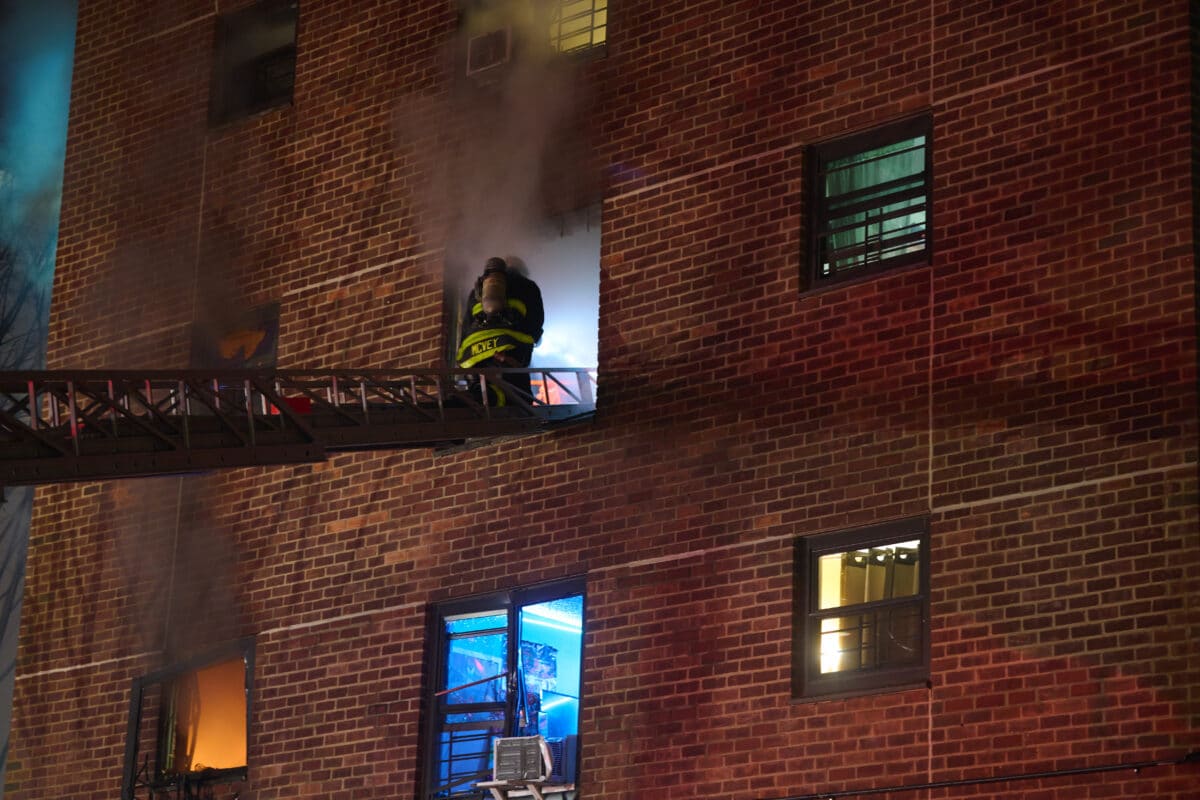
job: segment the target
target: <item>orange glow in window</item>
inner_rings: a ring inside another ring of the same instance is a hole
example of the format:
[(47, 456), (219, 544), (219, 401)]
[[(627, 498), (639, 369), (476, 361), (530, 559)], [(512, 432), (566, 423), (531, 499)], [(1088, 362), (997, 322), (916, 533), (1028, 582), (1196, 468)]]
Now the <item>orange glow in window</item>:
[(246, 766), (246, 738), (247, 716), (245, 685), (245, 665), (241, 657), (204, 667), (183, 677), (175, 684), (174, 763), (169, 772), (177, 773), (198, 772), (207, 769), (224, 769)]

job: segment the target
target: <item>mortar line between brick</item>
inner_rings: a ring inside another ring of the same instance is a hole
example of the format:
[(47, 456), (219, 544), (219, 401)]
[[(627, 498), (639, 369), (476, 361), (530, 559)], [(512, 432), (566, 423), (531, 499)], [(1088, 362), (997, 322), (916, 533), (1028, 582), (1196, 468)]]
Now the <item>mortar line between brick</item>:
[[(927, 353), (927, 401), (927, 484), (926, 505), (932, 507), (934, 478), (934, 396), (933, 385), (936, 332), (935, 293), (934, 271), (930, 269), (928, 275), (928, 299), (929, 319)], [(930, 100), (936, 83), (936, 66), (937, 14), (935, 4), (931, 2), (928, 7), (929, 12), (928, 59), (928, 83)], [(932, 783), (935, 777), (932, 766), (934, 754), (934, 732), (933, 693), (931, 688), (924, 706), (926, 717), (926, 781)], [(929, 226), (936, 231), (936, 219)], [(933, 141), (930, 146), (936, 148), (937, 142)], [(936, 242), (934, 242), (934, 252), (936, 255)]]
[[(384, 263), (362, 268), (354, 272), (288, 290), (282, 293), (279, 297), (285, 297), (297, 295), (325, 286), (348, 280), (425, 257), (437, 254), (441, 249), (434, 249)], [(131, 342), (152, 337), (156, 337), (179, 328), (180, 324), (162, 326), (153, 330), (137, 333), (130, 333), (124, 341)], [(75, 359), (102, 350), (105, 345), (98, 345), (75, 351)]]
[(97, 61), (107, 58), (130, 47), (136, 47), (204, 22), (219, 15), (214, 3), (214, 11), (210, 14), (201, 14), (170, 27), (147, 35), (113, 48), (91, 54), (77, 63), (74, 70), (79, 73), (79, 67)]
[[(1010, 501), (1015, 499), (1032, 498), (1042, 495), (1048, 495), (1101, 484), (1115, 480), (1134, 478), (1146, 475), (1168, 475), (1176, 470), (1182, 472), (1191, 468), (1187, 463), (1170, 467), (1148, 469), (1036, 490), (993, 497), (978, 501), (929, 508), (931, 515)], [(609, 571), (640, 567), (688, 559), (773, 542), (794, 540), (798, 534), (790, 532), (698, 550), (632, 561), (588, 570), (588, 575), (604, 573)]]
[[(1102, 53), (1093, 53), (1071, 60), (1047, 66), (1040, 69), (941, 98), (934, 98), (933, 106), (949, 105), (968, 97), (1003, 86), (1056, 71), (1067, 71), (1082, 62), (1101, 56), (1128, 51), (1164, 39), (1173, 32), (1149, 36), (1134, 42), (1113, 48)], [(784, 153), (790, 150), (803, 147), (805, 143), (799, 142), (781, 146), (729, 161), (720, 163), (698, 171), (651, 183), (603, 198), (603, 202), (616, 202), (678, 183), (692, 180), (718, 170), (733, 168), (746, 163)], [(933, 36), (931, 32), (930, 43), (931, 55), (930, 59), (931, 87), (933, 83), (934, 60), (933, 55), (934, 49)], [(931, 28), (935, 24), (931, 16)]]
[(716, 171), (734, 168), (743, 164), (780, 154), (794, 149), (803, 148), (804, 143), (793, 143), (780, 146), (754, 154), (723, 162), (698, 171), (663, 180), (603, 198), (604, 203), (615, 202), (650, 191), (654, 191), (681, 182), (689, 181)]
[(374, 272), (379, 271), (402, 264), (416, 261), (422, 258), (442, 252), (440, 247), (390, 261), (362, 268), (353, 272), (286, 290), (280, 296), (285, 297), (305, 293), (315, 289), (352, 279)]
[[(1056, 493), (1122, 479), (1134, 478), (1150, 474), (1163, 475), (1190, 469), (1191, 465), (1180, 464), (1172, 467), (1143, 470), (1052, 487), (1046, 489), (994, 497), (979, 501), (931, 508), (932, 514), (1004, 502), (1009, 500)], [(589, 570), (587, 576), (597, 575), (617, 570), (685, 560), (722, 552), (774, 542), (794, 540), (797, 534), (790, 532), (693, 551), (637, 560)], [(425, 602), (408, 602), (382, 608), (362, 611), (267, 629), (255, 634), (256, 638), (265, 637), (404, 610), (423, 607)], [(16, 681), (86, 669), (153, 655), (162, 651), (152, 651), (145, 653), (16, 675)]]
[(1179, 32), (1172, 30), (1158, 35), (1151, 35), (1137, 41), (1109, 49), (1099, 53), (1090, 53), (1075, 59), (1051, 65), (1006, 79), (934, 100), (934, 106), (949, 105), (961, 100), (987, 91), (1032, 78), (1037, 78), (1050, 72), (1061, 71), (1066, 74), (1083, 62), (1143, 47), (1150, 43), (1163, 41)]
[(162, 651), (150, 651), (147, 652), (79, 664), (53, 668), (30, 673), (18, 674), (13, 679), (18, 682), (48, 675), (59, 674), (119, 663), (125, 661), (141, 659), (149, 656), (158, 655)]
[(328, 618), (324, 618), (277, 627), (261, 631), (255, 637), (264, 637), (331, 624), (382, 614), (423, 607), (425, 602), (409, 602), (377, 609), (355, 612)]
[(973, 501), (946, 505), (930, 509), (932, 513), (951, 512), (999, 503), (1070, 491), (1075, 489), (1096, 486), (1113, 481), (1135, 478), (1150, 475), (1168, 475), (1173, 472), (1190, 470), (1193, 465), (1185, 463), (1170, 466), (1127, 472), (1040, 489), (1014, 493)]

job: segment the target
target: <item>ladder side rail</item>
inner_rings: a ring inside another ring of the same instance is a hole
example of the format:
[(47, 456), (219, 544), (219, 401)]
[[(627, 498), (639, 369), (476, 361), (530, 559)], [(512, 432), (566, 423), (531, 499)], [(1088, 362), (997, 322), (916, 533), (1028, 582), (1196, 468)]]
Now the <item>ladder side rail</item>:
[(40, 417), (41, 407), (39, 394), (36, 389), (35, 380), (31, 379), (26, 382), (26, 396), (29, 407), (29, 426), (33, 431), (37, 431), (40, 426)]
[(246, 377), (242, 384), (242, 389), (244, 394), (246, 421), (248, 430), (249, 446), (253, 447), (257, 445), (255, 419), (250, 379)]
[(79, 436), (80, 432), (78, 425), (76, 411), (75, 393), (74, 380), (68, 380), (66, 384), (66, 389), (70, 437), (73, 445), (74, 452), (76, 456), (80, 455), (80, 445)]

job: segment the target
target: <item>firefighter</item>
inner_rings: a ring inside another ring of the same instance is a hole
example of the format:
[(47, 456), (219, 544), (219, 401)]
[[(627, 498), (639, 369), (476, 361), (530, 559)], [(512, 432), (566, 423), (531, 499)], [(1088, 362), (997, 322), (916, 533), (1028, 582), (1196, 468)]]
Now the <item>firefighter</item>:
[[(488, 258), (482, 273), (468, 297), (460, 327), (460, 341), (456, 357), (457, 365), (463, 368), (510, 367), (529, 367), (533, 348), (541, 338), (544, 319), (544, 310), (540, 291), (536, 283), (513, 269), (500, 257)], [(530, 374), (505, 372), (503, 380), (523, 394), (522, 399), (528, 398), (531, 392)], [(497, 405), (507, 405), (510, 399), (501, 387), (490, 385), (492, 401)]]

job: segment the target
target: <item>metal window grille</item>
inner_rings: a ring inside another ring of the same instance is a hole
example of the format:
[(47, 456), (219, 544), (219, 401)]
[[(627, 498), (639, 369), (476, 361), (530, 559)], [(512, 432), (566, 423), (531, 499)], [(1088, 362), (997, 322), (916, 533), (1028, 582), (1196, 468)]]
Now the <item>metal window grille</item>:
[(809, 244), (810, 285), (818, 285), (929, 260), (932, 175), (931, 162), (931, 120), (927, 117), (920, 117), (812, 147), (810, 151), (810, 229)]
[(564, 0), (557, 7), (552, 21), (551, 36), (552, 46), (560, 52), (575, 52), (603, 44), (606, 39), (607, 11), (607, 0)]

